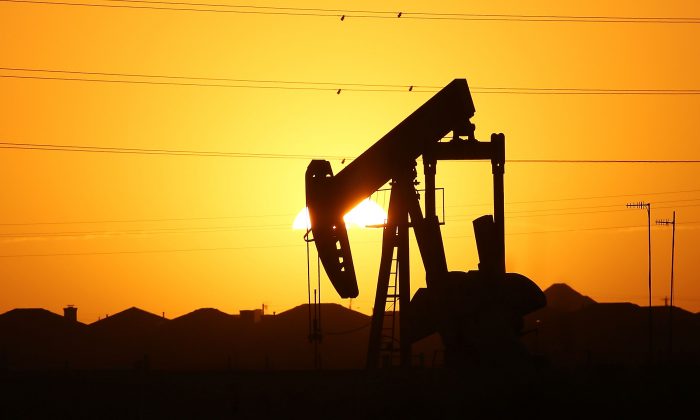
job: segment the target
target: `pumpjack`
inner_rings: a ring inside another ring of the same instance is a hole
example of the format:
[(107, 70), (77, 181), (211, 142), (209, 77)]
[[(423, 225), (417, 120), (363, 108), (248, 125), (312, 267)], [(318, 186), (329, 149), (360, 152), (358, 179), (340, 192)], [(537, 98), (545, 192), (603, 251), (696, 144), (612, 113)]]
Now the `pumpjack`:
[[(306, 201), (310, 219), (310, 228), (319, 258), (329, 279), (341, 298), (355, 298), (359, 293), (352, 254), (343, 215), (387, 183), (391, 186), (386, 222), (383, 226), (381, 257), (367, 355), (367, 368), (398, 364), (404, 367), (412, 366), (411, 345), (436, 331), (443, 341), (445, 366), (479, 366), (517, 359), (525, 351), (518, 338), (522, 332), (523, 316), (546, 305), (546, 299), (540, 288), (523, 274), (505, 272), (504, 195), (505, 137), (502, 133), (493, 133), (489, 141), (478, 141), (475, 136), (475, 125), (471, 122), (475, 109), (466, 79), (455, 79), (335, 175), (328, 160), (311, 160), (305, 175)], [(465, 272), (448, 270), (436, 206), (435, 181), (437, 163), (441, 160), (491, 160), (493, 182), (493, 214), (476, 218), (473, 223), (479, 260), (478, 269)], [(413, 230), (425, 271), (426, 287), (419, 288), (411, 299), (409, 255), (409, 229)], [(422, 158), (425, 185), (423, 213), (417, 188), (417, 158)]]

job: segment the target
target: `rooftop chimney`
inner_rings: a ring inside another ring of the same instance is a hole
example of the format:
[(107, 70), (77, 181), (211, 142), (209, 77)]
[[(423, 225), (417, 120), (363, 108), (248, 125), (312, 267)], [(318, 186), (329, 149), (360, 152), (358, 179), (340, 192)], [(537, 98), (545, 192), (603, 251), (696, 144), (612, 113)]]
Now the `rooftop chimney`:
[(73, 305), (68, 305), (63, 309), (64, 313), (64, 318), (69, 321), (73, 322), (77, 322), (77, 309), (78, 308)]

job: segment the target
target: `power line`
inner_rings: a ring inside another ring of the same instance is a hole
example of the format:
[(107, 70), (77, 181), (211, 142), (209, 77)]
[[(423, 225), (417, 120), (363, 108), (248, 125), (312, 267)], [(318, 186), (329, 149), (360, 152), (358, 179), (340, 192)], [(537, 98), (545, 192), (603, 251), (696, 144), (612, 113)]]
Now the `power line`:
[(547, 211), (556, 211), (579, 210), (591, 209), (610, 208), (619, 208), (619, 204), (612, 204), (610, 205), (584, 206), (570, 207), (565, 207), (545, 209), (539, 209), (519, 210), (509, 211), (505, 214), (517, 214), (538, 212)]
[(617, 163), (624, 164), (634, 163), (637, 164), (675, 164), (682, 163), (695, 164), (700, 163), (700, 159), (680, 159), (676, 160), (672, 159), (654, 159), (656, 160), (648, 159), (644, 160), (640, 159), (507, 159), (507, 163), (556, 163), (579, 164), (613, 164)]
[[(237, 7), (233, 6), (190, 3), (189, 4), (193, 6), (202, 6), (200, 7), (185, 7), (187, 3), (150, 2), (139, 2), (146, 4), (153, 4), (153, 6), (145, 5), (121, 4), (104, 4), (84, 2), (46, 1), (35, 0), (0, 0), (0, 2), (15, 3), (37, 4), (42, 5), (73, 6), (119, 9), (163, 10), (168, 11), (199, 12), (225, 13), (242, 14), (296, 16), (325, 17), (340, 17), (335, 14), (321, 13), (317, 12), (300, 10), (296, 11), (268, 10), (252, 10), (226, 9), (223, 7)], [(179, 4), (183, 7), (169, 7), (165, 4)]]
[(183, 252), (221, 251), (259, 249), (282, 248), (296, 247), (301, 246), (298, 244), (296, 245), (275, 245), (255, 246), (233, 247), (201, 248), (173, 249), (144, 250), (134, 251), (117, 251), (95, 252), (71, 253), (55, 253), (33, 254), (20, 254), (0, 255), (0, 258), (13, 258), (36, 257), (58, 257), (65, 256), (120, 255), (141, 254), (160, 253)]
[[(383, 84), (313, 81), (296, 81), (265, 79), (243, 79), (133, 73), (120, 73), (49, 69), (39, 69), (15, 67), (0, 67), (1, 71), (33, 73), (32, 75), (12, 74), (1, 74), (0, 78), (6, 78), (36, 80), (64, 81), (150, 85), (228, 88), (303, 90), (335, 92), (337, 95), (343, 91), (362, 92), (394, 92), (417, 93), (433, 93), (440, 90), (441, 86), (401, 84)], [(630, 89), (551, 87), (501, 87), (473, 86), (470, 91), (475, 94), (541, 95), (700, 95), (700, 89)], [(37, 75), (36, 73), (63, 74), (76, 76)], [(148, 80), (136, 80), (132, 78), (140, 78)]]
[[(236, 226), (196, 227), (136, 229), (116, 230), (82, 231), (37, 232), (9, 233), (0, 233), (0, 238), (65, 237), (98, 236), (135, 235), (143, 235), (162, 234), (226, 232), (235, 231), (254, 230), (277, 229), (287, 229), (290, 227), (287, 223), (271, 225), (272, 224)], [(624, 209), (621, 210), (605, 210), (576, 212), (556, 213), (534, 214), (525, 214), (507, 215), (506, 219), (529, 217), (545, 217), (567, 215), (573, 215), (603, 213), (625, 211)], [(696, 207), (700, 206), (700, 204), (690, 205), (656, 206), (657, 209), (673, 208)], [(456, 221), (469, 217), (468, 215), (451, 216), (449, 220)], [(552, 209), (532, 210), (535, 211), (570, 210), (566, 208), (560, 209)], [(682, 201), (691, 201), (689, 200), (679, 200)], [(171, 219), (161, 219), (164, 220), (173, 220)]]
[(351, 158), (340, 156), (321, 156), (290, 154), (266, 153), (232, 152), (161, 149), (131, 148), (76, 145), (68, 145), (33, 143), (0, 142), (0, 149), (37, 150), (100, 153), (135, 154), (158, 155), (185, 156), (219, 157), (236, 158), (261, 158), (284, 159), (302, 159), (307, 160), (323, 158), (335, 160), (339, 160), (343, 159), (350, 160)]
[(244, 5), (220, 4), (212, 3), (190, 2), (180, 2), (176, 1), (172, 2), (166, 1), (142, 0), (107, 0), (116, 2), (129, 3), (163, 4), (168, 5), (179, 5), (202, 6), (236, 8), (258, 10), (273, 10), (292, 11), (315, 12), (349, 13), (383, 13), (393, 15), (397, 13), (392, 11), (388, 12), (366, 10), (353, 10), (337, 9), (315, 8), (286, 7), (274, 6)]
[[(289, 229), (290, 224), (282, 224), (272, 225), (266, 224), (264, 225), (236, 226), (200, 227), (162, 228), (119, 230), (79, 231), (39, 232), (0, 233), (0, 239), (5, 238), (47, 238), (70, 237), (108, 237), (117, 236), (140, 235), (176, 234), (193, 233), (213, 233), (258, 230), (274, 230)], [(605, 213), (623, 211), (624, 210), (607, 210), (576, 212), (535, 214), (515, 215), (506, 216), (506, 219), (536, 217), (546, 217), (572, 215), (591, 214)], [(672, 208), (697, 207), (700, 205), (685, 205), (683, 206), (667, 206), (655, 207), (659, 209)], [(469, 217), (464, 215), (450, 217), (450, 221), (459, 221)]]
[[(95, 79), (71, 77), (35, 76), (13, 75), (0, 75), (1, 78), (27, 79), (42, 80), (56, 80), (67, 81), (113, 83), (130, 84), (153, 85), (205, 87), (230, 88), (276, 89), (293, 90), (337, 91), (337, 89), (328, 87), (297, 86), (274, 86), (254, 85), (232, 84), (199, 83), (193, 82), (156, 81), (152, 80), (131, 80), (109, 79)], [(342, 89), (345, 90), (368, 92), (397, 92), (397, 90), (389, 89)]]
[(374, 19), (395, 19), (428, 20), (527, 22), (616, 23), (695, 24), (700, 23), (700, 18), (689, 17), (633, 16), (553, 15), (505, 14), (453, 13), (370, 10), (303, 8), (220, 4), (189, 2), (176, 2), (137, 0), (111, 0), (113, 4), (82, 2), (65, 2), (33, 0), (0, 0), (4, 2), (50, 5), (135, 9), (198, 12), (231, 13), (242, 14), (319, 17), (333, 17), (343, 21), (347, 18)]
[(135, 73), (121, 73), (105, 72), (83, 71), (56, 69), (44, 69), (13, 67), (0, 67), (2, 71), (25, 72), (58, 73), (97, 76), (127, 77), (142, 78), (171, 79), (208, 81), (215, 82), (255, 83), (268, 84), (312, 85), (330, 85), (335, 87), (328, 90), (334, 90), (338, 87), (369, 87), (380, 88), (378, 87), (407, 89), (411, 87), (417, 88), (438, 89), (442, 87), (436, 86), (429, 86), (390, 84), (380, 84), (358, 83), (336, 82), (296, 81), (292, 81), (272, 79), (246, 79), (222, 77), (208, 77), (173, 75), (153, 74)]
[[(185, 156), (227, 157), (240, 158), (263, 158), (286, 159), (303, 159), (307, 160), (323, 158), (335, 160), (351, 160), (355, 157), (338, 156), (320, 156), (289, 154), (230, 152), (159, 149), (90, 146), (80, 146), (48, 144), (5, 142), (0, 142), (0, 149), (36, 150), (105, 153), (162, 155)], [(700, 160), (632, 160), (610, 159), (584, 159), (580, 160), (572, 159), (507, 159), (506, 163), (523, 163), (576, 164), (699, 164)], [(475, 161), (465, 161), (470, 164)]]
[[(509, 205), (516, 204), (544, 203), (549, 202), (572, 201), (588, 200), (613, 198), (628, 197), (634, 197), (650, 195), (659, 195), (680, 194), (700, 192), (700, 189), (694, 189), (690, 190), (686, 190), (662, 192), (654, 192), (630, 194), (621, 194), (597, 196), (573, 197), (550, 199), (535, 200), (515, 201), (504, 202)], [(459, 207), (477, 207), (492, 206), (494, 203), (483, 203), (481, 204), (471, 204), (451, 205), (445, 206), (450, 208)]]
[(99, 224), (122, 223), (140, 223), (159, 222), (182, 221), (195, 221), (231, 219), (252, 218), (275, 217), (291, 217), (295, 215), (291, 214), (269, 214), (267, 215), (247, 215), (225, 216), (197, 217), (175, 218), (161, 218), (139, 219), (112, 219), (87, 221), (83, 220), (75, 221), (53, 221), (31, 222), (0, 223), (0, 226), (23, 226), (46, 225), (60, 225), (83, 224)]
[[(505, 216), (506, 219), (540, 217), (560, 216), (575, 215), (592, 214), (609, 213), (613, 213), (626, 211), (626, 209), (595, 210), (590, 211), (572, 212), (547, 213), (548, 209), (544, 209), (540, 210), (532, 210), (533, 213), (538, 211), (546, 213), (535, 214), (512, 214)], [(466, 221), (473, 217), (481, 215), (479, 214), (471, 214), (469, 215), (456, 215), (448, 216), (448, 220), (453, 222)], [(669, 209), (695, 207), (699, 207), (700, 204), (690, 204), (688, 205), (655, 206), (655, 209)], [(615, 206), (619, 208), (619, 205)]]
[[(333, 86), (325, 90), (337, 91), (337, 88), (350, 88), (354, 87), (369, 88), (389, 88), (404, 91), (411, 89), (423, 89), (431, 91), (438, 91), (443, 87), (435, 85), (397, 84), (358, 83), (318, 81), (294, 81), (274, 79), (247, 79), (223, 77), (212, 77), (135, 73), (82, 71), (61, 69), (43, 69), (20, 67), (0, 67), (2, 71), (38, 73), (65, 74), (92, 76), (123, 77), (133, 78), (166, 79), (218, 82), (295, 85), (320, 86)], [(652, 94), (700, 94), (700, 89), (624, 89), (564, 87), (560, 88), (552, 87), (543, 88), (533, 87), (472, 86), (472, 89), (483, 90), (506, 91), (554, 93), (570, 92), (589, 93), (610, 93), (614, 94), (629, 93)]]
[(184, 233), (199, 233), (222, 232), (249, 230), (261, 230), (270, 229), (289, 228), (289, 224), (278, 224), (276, 225), (231, 226), (207, 227), (164, 228), (117, 230), (83, 231), (53, 232), (35, 232), (13, 233), (0, 233), (0, 238), (63, 237), (102, 236), (125, 235), (138, 235)]
[[(139, 219), (129, 218), (93, 220), (51, 221), (18, 222), (6, 223), (0, 223), (0, 226), (24, 226), (47, 225), (95, 224), (128, 223), (141, 223), (183, 221), (196, 221), (251, 218), (293, 217), (297, 214), (289, 213), (282, 214), (265, 214), (243, 215), (217, 216), (180, 217), (143, 218)], [(700, 192), (700, 188), (699, 189), (683, 190), (660, 192), (646, 192), (631, 194), (625, 194), (594, 196), (572, 197), (538, 200), (516, 201), (507, 202), (504, 204), (526, 204), (552, 202), (585, 200), (627, 197), (634, 196), (634, 197), (659, 195), (682, 194)], [(449, 207), (462, 207), (491, 206), (492, 202), (482, 204), (446, 206)], [(668, 203), (682, 201), (692, 201), (700, 199), (687, 199), (683, 200), (669, 200), (663, 201), (660, 203)], [(562, 208), (559, 210), (566, 210), (579, 209), (581, 208)], [(550, 211), (553, 209), (539, 209), (542, 211)]]
[[(528, 213), (546, 211), (555, 211), (578, 210), (583, 210), (605, 208), (618, 208), (621, 206), (618, 204), (611, 204), (607, 205), (587, 206), (565, 207), (545, 209), (516, 210), (506, 212), (506, 214), (513, 214)], [(654, 204), (662, 204), (682, 202), (696, 201), (700, 201), (700, 198), (692, 198), (688, 199), (683, 199), (669, 200), (655, 201)]]
[[(0, 258), (48, 257), (73, 256), (110, 255), (121, 255), (138, 254), (159, 253), (182, 252), (217, 251), (234, 250), (261, 249), (297, 247), (299, 245), (266, 245), (264, 246), (226, 247), (206, 248), (170, 249), (150, 250), (126, 251), (89, 252), (77, 253), (56, 253), (34, 254), (20, 254), (0, 255)], [(570, 232), (589, 231), (618, 230), (622, 229), (641, 228), (646, 226), (638, 225), (628, 225), (626, 226), (598, 227), (571, 229), (554, 230), (534, 231), (505, 233), (508, 236), (513, 236), (533, 234), (566, 233)], [(467, 237), (474, 237), (471, 235), (457, 235), (455, 236), (448, 236), (444, 239), (451, 239)], [(700, 221), (687, 221), (684, 225), (700, 223)], [(364, 241), (361, 243), (373, 243), (378, 241)]]
[[(587, 211), (581, 212), (552, 213), (548, 214), (533, 214), (515, 215), (507, 216), (507, 218), (537, 217), (550, 216), (572, 215), (589, 214), (601, 213), (620, 212), (626, 211), (626, 209), (612, 209), (610, 210)], [(655, 209), (668, 209), (696, 207), (700, 207), (700, 204), (687, 204), (685, 205), (675, 205), (659, 206), (655, 206)]]
[[(506, 235), (512, 235), (516, 236), (519, 235), (538, 234), (557, 233), (580, 232), (594, 231), (615, 230), (627, 229), (640, 228), (647, 228), (647, 225), (628, 225), (624, 226), (597, 227), (585, 228), (567, 229), (555, 230), (533, 231), (522, 232), (518, 232), (506, 233)], [(685, 224), (696, 224), (700, 223), (700, 221), (694, 221), (690, 222), (686, 222)]]
[[(36, 257), (49, 257), (72, 256), (113, 255), (124, 255), (141, 254), (160, 253), (183, 252), (196, 252), (217, 251), (240, 250), (260, 249), (289, 248), (303, 246), (303, 242), (296, 244), (284, 244), (274, 245), (252, 246), (230, 247), (196, 248), (172, 249), (141, 250), (127, 251), (84, 252), (70, 253), (53, 253), (31, 254), (18, 254), (0, 255), (0, 258), (13, 258)], [(362, 244), (369, 243), (375, 243), (380, 241), (361, 241)]]
[[(561, 201), (572, 201), (583, 200), (602, 199), (626, 197), (650, 196), (659, 195), (682, 194), (700, 192), (700, 189), (693, 189), (689, 190), (682, 190), (659, 192), (651, 192), (631, 194), (624, 194), (608, 195), (596, 196), (574, 197), (552, 199), (538, 200), (516, 201), (507, 202), (506, 204), (524, 204), (537, 203)], [(487, 204), (492, 206), (492, 203)]]
[(208, 3), (194, 2), (177, 2), (146, 0), (108, 0), (111, 1), (125, 3), (134, 3), (178, 5), (203, 6), (266, 10), (300, 11), (307, 12), (344, 13), (364, 13), (384, 15), (397, 18), (417, 15), (420, 16), (441, 16), (464, 17), (494, 17), (527, 18), (551, 18), (574, 19), (637, 19), (642, 20), (655, 19), (678, 20), (700, 20), (700, 18), (674, 17), (645, 17), (611, 16), (541, 15), (509, 14), (487, 14), (465, 13), (444, 13), (434, 12), (381, 10), (353, 9), (302, 8), (298, 7), (290, 7), (247, 5), (239, 5)]

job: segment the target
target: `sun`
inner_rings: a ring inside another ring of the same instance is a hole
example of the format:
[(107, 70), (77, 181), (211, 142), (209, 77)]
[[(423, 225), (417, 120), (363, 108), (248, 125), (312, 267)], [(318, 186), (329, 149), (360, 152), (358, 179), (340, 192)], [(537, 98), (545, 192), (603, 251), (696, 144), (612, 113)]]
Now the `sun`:
[(308, 209), (307, 207), (304, 207), (297, 215), (294, 220), (292, 226), (293, 229), (303, 229), (308, 230), (310, 227), (310, 221)]
[[(346, 227), (358, 227), (362, 228), (375, 225), (381, 225), (385, 223), (387, 219), (386, 213), (380, 205), (368, 198), (364, 200), (344, 216)], [(294, 220), (292, 226), (293, 229), (309, 229), (310, 223), (308, 209), (304, 207), (297, 215)]]
[(363, 228), (374, 225), (381, 225), (386, 223), (387, 215), (383, 208), (380, 205), (368, 198), (364, 200), (344, 216), (344, 220), (348, 228), (354, 226)]

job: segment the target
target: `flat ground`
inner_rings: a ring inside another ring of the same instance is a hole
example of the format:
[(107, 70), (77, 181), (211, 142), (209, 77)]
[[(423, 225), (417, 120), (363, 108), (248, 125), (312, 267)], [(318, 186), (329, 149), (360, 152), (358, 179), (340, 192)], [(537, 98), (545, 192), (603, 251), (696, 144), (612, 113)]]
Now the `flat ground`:
[(362, 371), (233, 371), (199, 372), (131, 371), (7, 371), (0, 374), (0, 418), (15, 419), (31, 418), (52, 419), (150, 419), (307, 418), (349, 419), (382, 418), (553, 418), (582, 419), (661, 415), (668, 419), (682, 412), (696, 413), (693, 404), (700, 393), (698, 369), (666, 368), (631, 370), (609, 367), (565, 372), (545, 368), (526, 380), (489, 373), (457, 372), (440, 369)]

